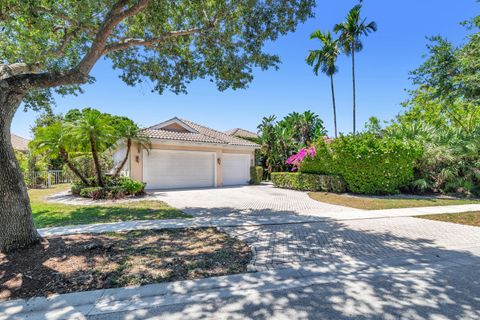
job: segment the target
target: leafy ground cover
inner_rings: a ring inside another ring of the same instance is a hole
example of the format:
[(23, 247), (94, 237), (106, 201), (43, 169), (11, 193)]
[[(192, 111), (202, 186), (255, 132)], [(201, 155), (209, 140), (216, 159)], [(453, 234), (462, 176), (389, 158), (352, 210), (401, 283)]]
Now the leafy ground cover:
[(421, 207), (436, 206), (458, 205), (469, 204), (480, 204), (480, 200), (462, 199), (415, 197), (407, 197), (403, 198), (399, 197), (390, 197), (356, 196), (341, 194), (318, 192), (312, 192), (308, 195), (313, 199), (322, 202), (349, 207), (368, 210), (377, 210), (399, 208)]
[(0, 301), (12, 299), (91, 290), (182, 280), (186, 280), (246, 272), (251, 256), (251, 250), (245, 243), (230, 237), (229, 235), (214, 228), (199, 228), (197, 229), (178, 229), (137, 231), (102, 234), (85, 234), (49, 237), (34, 246), (6, 255), (0, 253)]
[(474, 212), (452, 213), (446, 214), (426, 215), (422, 216), (418, 216), (418, 218), (440, 221), (449, 222), (480, 227), (480, 211), (476, 211)]
[(135, 220), (144, 220), (163, 219), (186, 218), (192, 217), (160, 201), (133, 201), (94, 205), (90, 206), (53, 203), (45, 201), (45, 197), (63, 191), (68, 190), (69, 185), (58, 185), (49, 189), (30, 189), (29, 193), (35, 225), (38, 228), (71, 225), (101, 223)]

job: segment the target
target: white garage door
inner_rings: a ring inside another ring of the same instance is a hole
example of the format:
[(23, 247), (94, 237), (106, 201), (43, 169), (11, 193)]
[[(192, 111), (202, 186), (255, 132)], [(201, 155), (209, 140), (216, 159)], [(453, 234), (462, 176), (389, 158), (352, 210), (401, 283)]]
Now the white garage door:
[(248, 184), (250, 177), (250, 155), (246, 154), (229, 154), (223, 153), (223, 186), (236, 185), (241, 185)]
[(147, 184), (147, 189), (165, 189), (182, 188), (205, 187), (213, 187), (215, 179), (215, 153), (208, 152), (176, 151), (150, 150), (149, 154), (144, 150), (143, 159), (143, 176), (144, 180)]

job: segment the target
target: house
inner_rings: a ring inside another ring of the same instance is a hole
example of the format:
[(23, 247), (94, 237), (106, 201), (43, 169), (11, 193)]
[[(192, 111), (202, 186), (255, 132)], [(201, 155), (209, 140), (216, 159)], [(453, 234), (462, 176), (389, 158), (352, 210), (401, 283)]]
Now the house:
[[(255, 162), (254, 155), (259, 146), (255, 143), (232, 136), (206, 127), (193, 122), (175, 117), (169, 120), (142, 130), (143, 134), (151, 139), (151, 149), (147, 150), (137, 146), (132, 146), (124, 174), (136, 180), (147, 182), (147, 189), (163, 189), (209, 187), (217, 187), (248, 184), (250, 177), (250, 168)], [(118, 163), (125, 157), (126, 147), (121, 145), (113, 153), (114, 162)]]
[(234, 137), (250, 139), (255, 139), (259, 137), (258, 134), (255, 133), (241, 128), (235, 128), (224, 132), (227, 134)]
[(15, 135), (16, 134), (11, 134), (11, 143), (13, 147), (14, 150), (20, 151), (24, 153), (28, 153), (29, 149), (28, 150), (28, 145), (30, 141), (31, 140)]

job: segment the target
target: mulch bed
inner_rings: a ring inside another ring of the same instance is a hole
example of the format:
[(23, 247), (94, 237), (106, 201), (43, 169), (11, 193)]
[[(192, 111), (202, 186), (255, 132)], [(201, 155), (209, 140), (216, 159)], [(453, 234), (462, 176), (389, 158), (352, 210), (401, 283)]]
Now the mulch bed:
[(7, 254), (0, 254), (0, 301), (13, 299), (90, 290), (182, 280), (194, 279), (246, 272), (246, 268), (251, 258), (251, 250), (245, 243), (230, 237), (229, 235), (214, 228), (199, 228), (197, 229), (175, 229), (151, 231), (137, 231), (101, 234), (85, 234), (49, 237), (33, 247)]

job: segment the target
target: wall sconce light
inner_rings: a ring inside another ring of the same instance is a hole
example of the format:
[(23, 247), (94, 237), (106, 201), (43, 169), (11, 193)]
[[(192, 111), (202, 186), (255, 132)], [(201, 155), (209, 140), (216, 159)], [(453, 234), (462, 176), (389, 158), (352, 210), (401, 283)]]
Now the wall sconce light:
[(140, 159), (141, 158), (137, 155), (135, 158), (136, 162), (139, 163)]
[(218, 165), (221, 165), (221, 158), (217, 158), (217, 161)]

